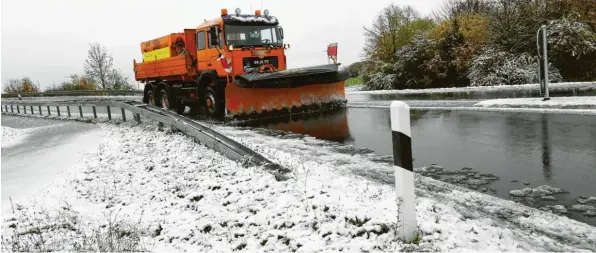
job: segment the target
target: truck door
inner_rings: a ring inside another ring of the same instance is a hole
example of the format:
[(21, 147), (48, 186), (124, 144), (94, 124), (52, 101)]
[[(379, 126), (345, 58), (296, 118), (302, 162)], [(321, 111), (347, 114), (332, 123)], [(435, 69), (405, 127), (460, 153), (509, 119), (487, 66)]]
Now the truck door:
[(196, 34), (197, 38), (196, 40), (197, 48), (197, 57), (199, 66), (199, 70), (203, 70), (208, 69), (208, 63), (213, 63), (207, 57), (207, 52), (206, 47), (207, 49), (206, 33), (203, 29), (202, 31), (198, 31)]
[(218, 26), (214, 26), (216, 27), (216, 32), (215, 36), (217, 36), (219, 44), (217, 45), (210, 45), (211, 37), (215, 35), (213, 35), (208, 32), (210, 31), (207, 31), (207, 40), (208, 48), (206, 53), (206, 57), (211, 60), (212, 60), (213, 65), (208, 68), (217, 70), (218, 75), (225, 75), (225, 71), (224, 71), (222, 66), (216, 61), (211, 59), (216, 59), (220, 56), (220, 52), (224, 54), (225, 51), (223, 47), (223, 34)]

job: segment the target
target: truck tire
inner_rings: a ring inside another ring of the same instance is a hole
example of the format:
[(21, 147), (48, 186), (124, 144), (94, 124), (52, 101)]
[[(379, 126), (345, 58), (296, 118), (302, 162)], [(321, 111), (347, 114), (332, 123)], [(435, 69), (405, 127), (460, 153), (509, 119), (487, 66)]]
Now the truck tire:
[(172, 107), (174, 104), (174, 100), (175, 99), (171, 98), (171, 95), (169, 91), (166, 87), (161, 87), (163, 88), (160, 88), (158, 92), (159, 92), (159, 104), (161, 108), (168, 110), (172, 109)]
[(207, 113), (210, 117), (216, 117), (218, 116), (221, 109), (222, 108), (218, 108), (217, 103), (217, 94), (213, 88), (214, 87), (208, 87), (205, 91), (205, 98), (204, 100), (205, 106)]
[(155, 96), (152, 89), (148, 89), (145, 93), (143, 98), (143, 102), (148, 104), (155, 105), (156, 105), (156, 101)]

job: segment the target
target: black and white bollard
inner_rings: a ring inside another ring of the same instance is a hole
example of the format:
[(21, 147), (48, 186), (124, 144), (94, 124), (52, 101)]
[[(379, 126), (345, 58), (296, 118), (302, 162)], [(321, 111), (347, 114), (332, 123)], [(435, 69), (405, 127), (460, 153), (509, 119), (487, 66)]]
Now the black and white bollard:
[(410, 110), (408, 105), (400, 101), (392, 101), (390, 111), (392, 135), (393, 151), (395, 174), (395, 182), (397, 198), (398, 212), (398, 238), (404, 241), (410, 242), (415, 239), (417, 232), (417, 227), (415, 195), (411, 138), (410, 115)]

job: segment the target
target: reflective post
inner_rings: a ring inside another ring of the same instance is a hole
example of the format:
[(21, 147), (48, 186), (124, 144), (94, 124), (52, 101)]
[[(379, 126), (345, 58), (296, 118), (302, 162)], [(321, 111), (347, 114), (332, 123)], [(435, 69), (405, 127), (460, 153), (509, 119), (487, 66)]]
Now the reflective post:
[(398, 238), (406, 242), (410, 242), (415, 239), (417, 231), (416, 209), (412, 151), (411, 139), (410, 110), (408, 105), (400, 101), (392, 101), (390, 109), (390, 115), (392, 134), (393, 151), (395, 175), (395, 183), (397, 198), (397, 212)]
[(110, 107), (109, 106), (105, 107), (107, 108), (108, 119), (111, 120), (111, 114)]
[(42, 116), (42, 111), (41, 106), (38, 106), (40, 116), (41, 114)]
[(93, 107), (93, 112), (94, 118), (97, 118), (96, 109), (94, 105)]
[(123, 122), (126, 122), (126, 117), (124, 108), (121, 108), (122, 118)]
[(83, 118), (82, 106), (81, 108), (81, 106), (77, 107), (79, 108), (80, 117)]

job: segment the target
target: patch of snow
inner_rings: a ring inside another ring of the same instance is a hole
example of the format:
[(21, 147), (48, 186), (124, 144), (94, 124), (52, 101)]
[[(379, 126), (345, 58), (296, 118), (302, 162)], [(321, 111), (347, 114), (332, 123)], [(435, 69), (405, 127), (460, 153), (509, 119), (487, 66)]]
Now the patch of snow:
[(266, 18), (261, 16), (258, 17), (254, 16), (245, 16), (247, 17), (233, 15), (229, 15), (229, 18), (235, 20), (237, 20), (243, 22), (261, 22), (273, 24), (277, 22), (277, 20), (274, 16), (270, 16), (270, 18)]
[[(390, 90), (359, 91), (351, 91), (350, 94), (434, 94), (438, 93), (471, 92), (502, 91), (534, 90), (539, 90), (540, 88), (539, 84), (525, 84), (521, 85), (507, 85), (485, 86), (464, 87), (448, 88), (419, 89)], [(563, 82), (559, 83), (549, 83), (549, 90), (560, 89), (568, 89), (572, 88), (592, 90), (592, 89), (596, 89), (596, 82)]]
[(542, 98), (518, 98), (496, 99), (487, 100), (479, 102), (473, 106), (486, 107), (506, 107), (521, 108), (519, 107), (528, 108), (546, 108), (569, 109), (596, 109), (596, 96), (576, 96), (574, 97), (551, 97), (550, 100), (543, 101)]
[(539, 208), (542, 210), (543, 210), (555, 213), (564, 214), (568, 212), (568, 210), (564, 207), (566, 206), (560, 205), (554, 205), (550, 206), (546, 206)]
[(45, 126), (29, 128), (24, 128), (22, 129), (18, 128), (14, 128), (2, 126), (2, 138), (1, 142), (2, 148), (7, 148), (21, 143), (33, 133), (37, 131), (45, 128), (56, 127), (60, 125), (52, 125), (50, 126)]
[(587, 205), (583, 205), (577, 204), (579, 205), (573, 205), (571, 208), (571, 210), (578, 211), (578, 212), (595, 211), (596, 209), (595, 207)]
[(583, 204), (592, 203), (596, 203), (596, 197), (592, 196), (588, 197), (580, 196), (577, 200), (578, 203)]
[(18, 129), (9, 127), (2, 126), (1, 131), (2, 129), (2, 136), (1, 147), (4, 148), (15, 145), (21, 142), (26, 138), (28, 134), (26, 130), (22, 129)]
[(509, 194), (515, 197), (523, 197), (538, 198), (555, 194), (566, 193), (566, 191), (562, 189), (549, 186), (550, 185), (542, 185), (535, 188), (526, 188), (519, 190), (511, 190)]
[(346, 92), (355, 91), (360, 91), (362, 90), (364, 86), (361, 84), (357, 85), (346, 86), (345, 89)]

